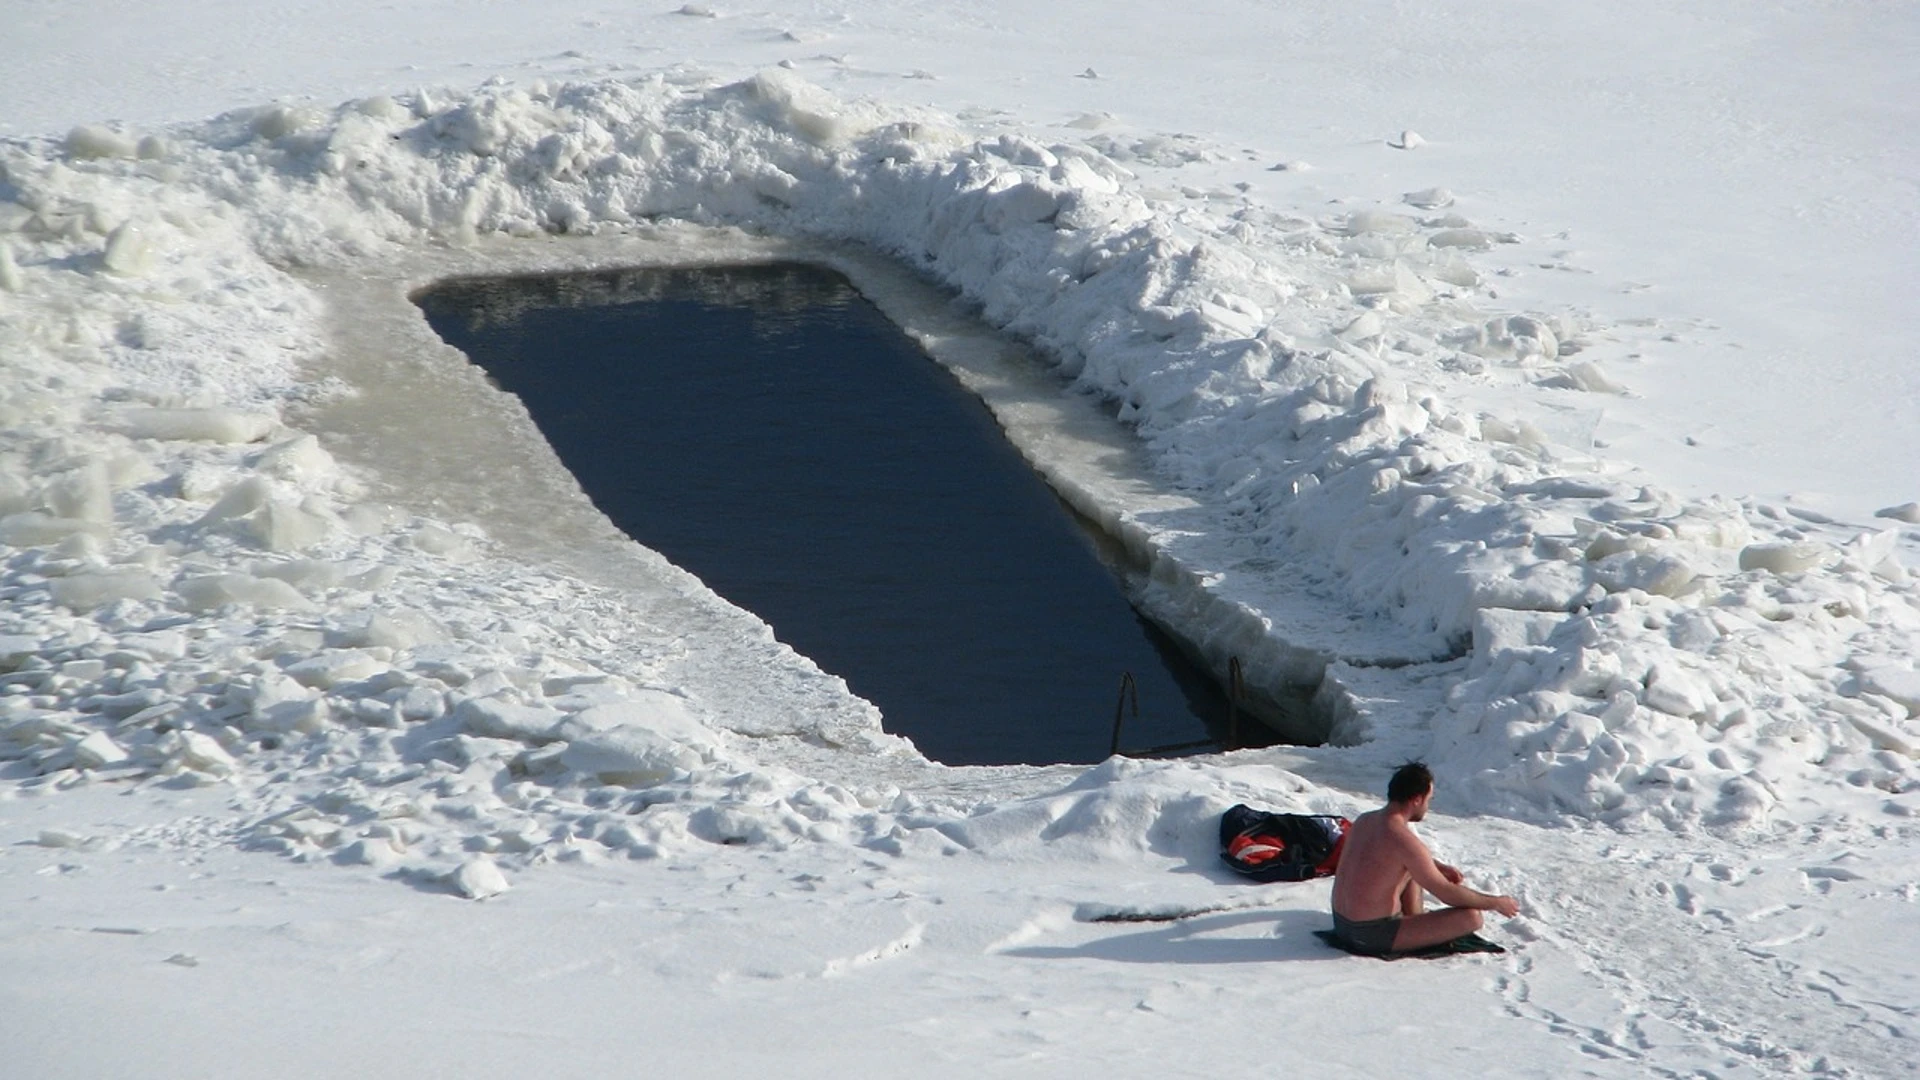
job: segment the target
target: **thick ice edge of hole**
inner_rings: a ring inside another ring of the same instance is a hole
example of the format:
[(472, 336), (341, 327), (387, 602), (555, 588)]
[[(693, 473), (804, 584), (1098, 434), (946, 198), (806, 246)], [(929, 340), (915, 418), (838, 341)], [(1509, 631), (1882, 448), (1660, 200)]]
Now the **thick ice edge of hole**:
[[(318, 404), (302, 422), (324, 437), (337, 455), (371, 473), (390, 500), (447, 520), (473, 522), (522, 559), (566, 569), (599, 585), (621, 587), (643, 568), (655, 575), (671, 563), (628, 537), (595, 508), (519, 402), (433, 332), (411, 295), (445, 279), (656, 267), (695, 267), (790, 261), (812, 263), (838, 271), (987, 404), (1011, 442), (1056, 491), (1110, 541), (1103, 554), (1122, 570), (1129, 599), (1225, 683), (1232, 657), (1243, 666), (1246, 708), (1293, 743), (1323, 743), (1347, 705), (1338, 686), (1322, 685), (1327, 667), (1337, 659), (1368, 667), (1394, 667), (1437, 660), (1387, 639), (1348, 641), (1313, 636), (1315, 623), (1344, 624), (1324, 599), (1301, 594), (1298, 610), (1257, 609), (1209, 587), (1222, 568), (1187, 562), (1173, 544), (1204, 533), (1210, 510), (1156, 478), (1137, 439), (1092, 396), (1071, 393), (1042, 357), (1025, 344), (978, 321), (948, 294), (882, 253), (847, 245), (751, 235), (738, 230), (671, 226), (611, 237), (485, 241), (461, 248), (417, 249), (348, 270), (301, 272), (327, 302), (331, 351), (324, 373), (359, 391)], [(706, 591), (698, 579), (682, 570), (685, 588)]]

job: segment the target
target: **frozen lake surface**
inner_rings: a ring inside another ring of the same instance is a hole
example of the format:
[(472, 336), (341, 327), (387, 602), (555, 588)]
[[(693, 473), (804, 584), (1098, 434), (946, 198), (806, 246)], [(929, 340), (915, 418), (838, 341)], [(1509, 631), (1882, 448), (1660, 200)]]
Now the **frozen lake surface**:
[[(0, 686), (0, 1000), (16, 1070), (43, 1076), (325, 1077), (435, 1071), (482, 1079), (650, 1065), (679, 1075), (885, 1076), (909, 1059), (925, 1077), (1251, 1075), (1274, 1055), (1250, 1027), (1286, 1001), (1289, 1044), (1316, 1076), (1912, 1076), (1920, 970), (1920, 542), (1914, 150), (1920, 20), (1885, 5), (1517, 2), (1059, 3), (482, 4), (472, 0), (182, 5), (38, 0), (0, 44)], [(451, 278), (783, 260), (833, 266), (981, 399), (1054, 490), (1153, 569), (1139, 609), (1247, 666), (1249, 690), (1312, 687), (1327, 744), (1098, 765), (958, 767), (927, 760), (842, 679), (598, 512), (522, 406), (433, 333), (409, 293)], [(1434, 766), (1439, 794), (1421, 835), (1476, 888), (1516, 897), (1521, 914), (1488, 927), (1507, 955), (1385, 965), (1325, 949), (1326, 883), (1250, 887), (1219, 863), (1218, 821), (1233, 803), (1350, 816), (1377, 806), (1384, 777), (1411, 755)], [(1032, 354), (970, 336), (949, 297)]]

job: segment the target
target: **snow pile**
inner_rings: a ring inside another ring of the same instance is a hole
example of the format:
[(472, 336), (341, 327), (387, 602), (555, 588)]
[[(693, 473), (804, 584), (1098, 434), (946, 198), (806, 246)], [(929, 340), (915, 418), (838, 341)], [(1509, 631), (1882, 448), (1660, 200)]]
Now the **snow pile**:
[(1210, 868), (1218, 861), (1221, 813), (1236, 803), (1252, 802), (1302, 813), (1346, 813), (1347, 803), (1291, 773), (1269, 769), (1241, 769), (1184, 762), (1147, 762), (1113, 758), (1055, 790), (975, 808), (966, 819), (939, 823), (939, 832), (965, 848), (1003, 858), (1040, 857), (1045, 859), (1124, 864), (1148, 853)]
[[(234, 784), (254, 796), (249, 843), (375, 865), (470, 852), (519, 858), (653, 857), (703, 843), (995, 844), (993, 836), (1113, 821), (1150, 839), (1154, 821), (1098, 802), (963, 818), (964, 799), (937, 811), (883, 783), (864, 790), (797, 775), (743, 739), (774, 737), (912, 763), (845, 689), (762, 639), (752, 655), (811, 697), (761, 715), (716, 707), (721, 679), (686, 658), (706, 644), (673, 613), (720, 607), (668, 567), (624, 597), (498, 558), (479, 528), (395, 512), (289, 419), (289, 410), (349, 389), (303, 378), (328, 364), (317, 296), (285, 267), (363, 265), (421, 245), (631, 229), (663, 218), (863, 242), (928, 272), (978, 303), (987, 320), (1036, 341), (1139, 431), (1157, 466), (1201, 508), (1172, 526), (1128, 505), (1105, 508), (1185, 574), (1149, 605), (1201, 613), (1194, 639), (1263, 627), (1294, 659), (1253, 678), (1317, 682), (1349, 743), (1429, 725), (1432, 757), (1477, 807), (1527, 814), (1728, 825), (1820, 814), (1796, 803), (1835, 785), (1892, 792), (1920, 783), (1915, 596), (1896, 538), (1765, 505), (1677, 499), (1523, 418), (1474, 411), (1461, 388), (1521, 381), (1605, 395), (1624, 389), (1595, 361), (1575, 359), (1595, 328), (1572, 316), (1502, 311), (1472, 260), (1507, 237), (1451, 213), (1441, 190), (1317, 220), (1152, 192), (1128, 168), (1179, 167), (1158, 144), (1043, 145), (1012, 131), (966, 136), (944, 117), (843, 102), (783, 71), (724, 86), (669, 80), (488, 87), (469, 95), (250, 109), (159, 136), (85, 127), (63, 139), (0, 144), (0, 555), (0, 749), (54, 784), (106, 773)], [(1368, 636), (1364, 650), (1288, 617), (1298, 595), (1336, 603)], [(447, 880), (470, 896), (500, 891), (491, 861)], [(1080, 784), (1121, 784), (1113, 765)]]

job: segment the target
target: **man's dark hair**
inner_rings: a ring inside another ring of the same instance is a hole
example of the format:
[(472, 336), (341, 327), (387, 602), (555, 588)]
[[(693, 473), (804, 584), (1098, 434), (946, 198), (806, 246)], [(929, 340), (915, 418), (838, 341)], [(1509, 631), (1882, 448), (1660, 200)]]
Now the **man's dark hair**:
[(1394, 772), (1388, 785), (1387, 796), (1390, 803), (1402, 804), (1429, 793), (1433, 787), (1433, 777), (1428, 767), (1423, 763), (1415, 761), (1403, 765)]

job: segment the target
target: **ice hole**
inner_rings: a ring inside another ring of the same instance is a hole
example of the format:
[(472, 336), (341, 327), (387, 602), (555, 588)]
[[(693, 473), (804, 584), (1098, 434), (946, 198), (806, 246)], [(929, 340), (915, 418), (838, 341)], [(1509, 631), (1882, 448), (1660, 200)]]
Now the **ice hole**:
[[(650, 268), (442, 281), (413, 295), (436, 332), (523, 402), (543, 434), (599, 510), (632, 537), (699, 576), (718, 593), (766, 620), (780, 638), (879, 707), (888, 730), (910, 738), (928, 757), (950, 764), (1089, 762), (1107, 757), (1123, 673), (1137, 684), (1140, 717), (1125, 715), (1123, 751), (1194, 742), (1216, 748), (1229, 738), (1229, 701), (1219, 682), (1131, 606), (1115, 575), (1121, 557), (1087, 521), (1077, 519), (1012, 446), (985, 405), (837, 272), (803, 263), (710, 268)], [(1273, 734), (1242, 711), (1236, 727), (1240, 745), (1270, 743)]]

